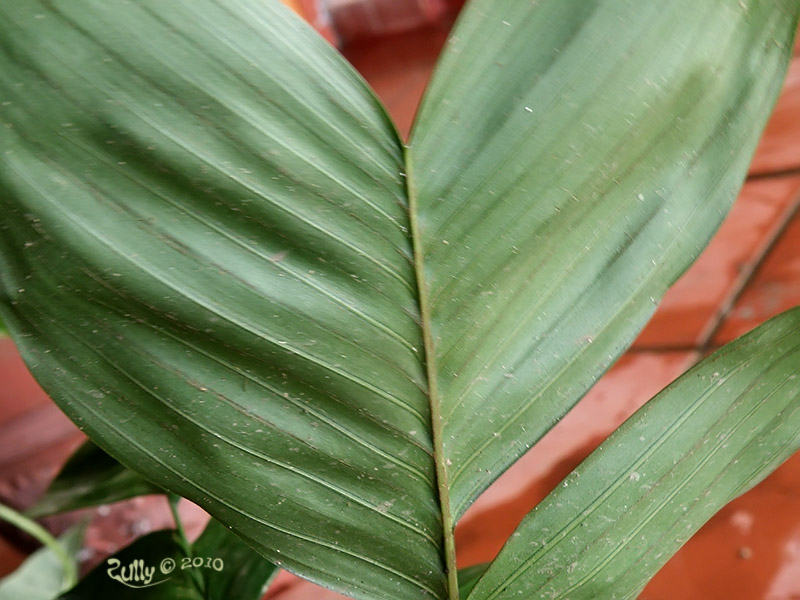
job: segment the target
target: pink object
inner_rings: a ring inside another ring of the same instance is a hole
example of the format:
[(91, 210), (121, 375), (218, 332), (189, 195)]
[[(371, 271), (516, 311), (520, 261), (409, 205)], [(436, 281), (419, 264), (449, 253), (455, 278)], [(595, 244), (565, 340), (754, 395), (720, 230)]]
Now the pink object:
[(445, 15), (448, 7), (446, 0), (323, 0), (322, 5), (330, 16), (332, 25), (343, 44), (359, 38), (372, 37), (412, 30), (436, 22)]

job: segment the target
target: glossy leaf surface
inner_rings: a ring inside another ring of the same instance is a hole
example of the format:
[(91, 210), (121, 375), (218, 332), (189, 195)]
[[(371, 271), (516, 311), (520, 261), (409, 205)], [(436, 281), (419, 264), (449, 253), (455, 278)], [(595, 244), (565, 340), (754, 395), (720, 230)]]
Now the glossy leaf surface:
[(76, 450), (44, 493), (25, 514), (36, 517), (117, 502), (126, 499), (141, 495), (163, 493), (162, 489), (152, 484), (111, 457), (89, 440)]
[(15, 124), (3, 138), (3, 313), (35, 375), (66, 411), (104, 450), (161, 486), (193, 500), (246, 537), (272, 559), (317, 580), (369, 597), (389, 587), (399, 596), (443, 595), (441, 516), (435, 488), (429, 413), (402, 178), (402, 149), (381, 107), (351, 68), (321, 39), (276, 2), (105, 2), (5, 3), (0, 9), (3, 48), (1, 121)]
[(460, 20), (421, 111), (409, 149), (404, 148), (374, 95), (335, 52), (274, 1), (33, 1), (0, 4), (0, 145), (0, 311), (37, 378), (62, 407), (104, 450), (151, 481), (199, 504), (279, 565), (357, 598), (456, 598), (452, 525), (477, 494), (570, 408), (634, 337), (662, 293), (705, 244), (732, 201), (782, 78), (797, 18), (795, 2), (679, 1), (666, 6), (613, 0), (524, 3), (471, 2)]
[(527, 516), (470, 595), (469, 600), (524, 598), (587, 600), (634, 598), (659, 568), (720, 508), (755, 485), (800, 447), (800, 307), (773, 319), (712, 355), (661, 392), (627, 421)]
[(454, 512), (459, 516), (481, 491), (539, 438), (570, 408), (620, 355), (652, 313), (661, 296), (701, 250), (730, 207), (776, 95), (784, 65), (797, 22), (798, 2), (677, 1), (666, 3), (614, 0), (519, 2), (472, 1), (446, 48), (415, 123), (410, 154), (417, 203), (444, 427), (444, 452), (453, 465), (448, 470)]

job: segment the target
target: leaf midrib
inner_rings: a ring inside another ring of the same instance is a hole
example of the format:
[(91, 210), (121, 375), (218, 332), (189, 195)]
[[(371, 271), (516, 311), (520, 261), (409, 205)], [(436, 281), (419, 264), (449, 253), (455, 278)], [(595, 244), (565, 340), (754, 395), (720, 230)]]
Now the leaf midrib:
[(451, 600), (459, 600), (454, 533), (454, 524), (451, 508), (448, 477), (443, 449), (443, 424), (438, 387), (436, 358), (432, 336), (429, 300), (425, 278), (423, 252), (421, 244), (420, 227), (417, 216), (417, 197), (414, 189), (411, 163), (408, 146), (404, 146), (405, 182), (408, 203), (410, 233), (413, 251), (413, 264), (415, 273), (420, 314), (420, 325), (423, 341), (425, 370), (428, 386), (427, 394), (430, 407), (432, 442), (439, 502), (441, 511), (445, 566), (447, 581), (447, 597)]

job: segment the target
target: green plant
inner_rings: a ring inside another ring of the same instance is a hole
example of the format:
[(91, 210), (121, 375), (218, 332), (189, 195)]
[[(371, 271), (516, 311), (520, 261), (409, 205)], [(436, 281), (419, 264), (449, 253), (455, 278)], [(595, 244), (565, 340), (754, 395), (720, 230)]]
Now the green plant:
[[(0, 517), (19, 527), (41, 541), (45, 547), (33, 554), (11, 575), (0, 581), (0, 600), (17, 600), (24, 597), (29, 600), (88, 600), (112, 597), (122, 600), (145, 597), (151, 600), (259, 600), (278, 570), (217, 521), (211, 519), (200, 536), (193, 543), (187, 538), (177, 508), (179, 497), (169, 495), (169, 502), (175, 524), (175, 530), (160, 530), (144, 535), (103, 562), (77, 582), (77, 555), (82, 543), (84, 525), (76, 525), (58, 541), (24, 515), (0, 505)], [(125, 472), (126, 481), (102, 482), (102, 472), (80, 459), (92, 456), (107, 465), (113, 460), (89, 442), (79, 450), (77, 459), (71, 459), (70, 472), (59, 473), (55, 492), (52, 488), (45, 494), (46, 506), (40, 503), (34, 512), (49, 514), (86, 506), (94, 506), (125, 497), (146, 493), (134, 475), (120, 466), (114, 468), (118, 473)], [(90, 498), (82, 494), (82, 484), (93, 479), (101, 491), (95, 491)], [(65, 489), (71, 485), (74, 492), (71, 499)], [(72, 476), (82, 470), (78, 481)], [(162, 493), (145, 483), (150, 486), (150, 493)]]
[[(275, 2), (33, 0), (0, 4), (0, 121), (6, 126), (2, 140), (1, 315), (36, 377), (71, 418), (101, 447), (156, 485), (194, 500), (274, 563), (356, 598), (459, 598), (452, 528), (479, 493), (565, 414), (632, 341), (667, 288), (702, 249), (732, 203), (782, 80), (800, 10), (796, 0), (745, 0), (470, 2), (459, 20), (424, 98), (407, 146), (368, 87), (330, 47)], [(664, 390), (622, 427), (528, 516), (488, 570), (467, 573), (469, 598), (632, 598), (676, 549), (721, 506), (760, 480), (798, 447), (798, 310), (792, 310), (724, 348)]]
[(30, 600), (53, 600), (62, 591), (73, 587), (77, 580), (77, 556), (83, 541), (83, 526), (79, 525), (69, 530), (58, 541), (33, 523), (33, 531), (30, 526), (32, 522), (28, 521), (5, 507), (0, 508), (0, 518), (8, 520), (42, 541), (43, 547), (35, 552), (14, 572), (0, 581), (0, 600), (16, 600), (23, 598)]

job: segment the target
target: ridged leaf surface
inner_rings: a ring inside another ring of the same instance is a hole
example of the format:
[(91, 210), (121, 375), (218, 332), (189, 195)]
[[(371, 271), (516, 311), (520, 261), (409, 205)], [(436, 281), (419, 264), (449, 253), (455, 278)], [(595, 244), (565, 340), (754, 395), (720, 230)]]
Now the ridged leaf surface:
[(720, 507), (755, 485), (800, 447), (800, 307), (780, 316), (715, 353), (664, 390), (628, 420), (527, 516), (468, 598), (474, 600), (523, 598), (556, 600), (633, 599), (655, 573)]
[(730, 207), (780, 85), (797, 20), (797, 2), (761, 0), (657, 3), (616, 0), (469, 3), (453, 33), (406, 149), (374, 95), (338, 54), (275, 0), (28, 0), (0, 3), (0, 313), (35, 375), (64, 410), (100, 447), (156, 485), (196, 501), (276, 564), (357, 598), (456, 598), (452, 526), (474, 497), (569, 409), (634, 338), (664, 291), (701, 249)]
[(677, 0), (669, 3), (634, 0), (510, 2), (472, 1), (449, 42), (415, 124), (410, 153), (433, 335), (450, 483), (454, 513), (461, 514), (481, 491), (537, 440), (571, 407), (627, 346), (652, 313), (664, 292), (699, 253), (735, 199), (761, 129), (775, 99), (796, 23), (798, 2)]

